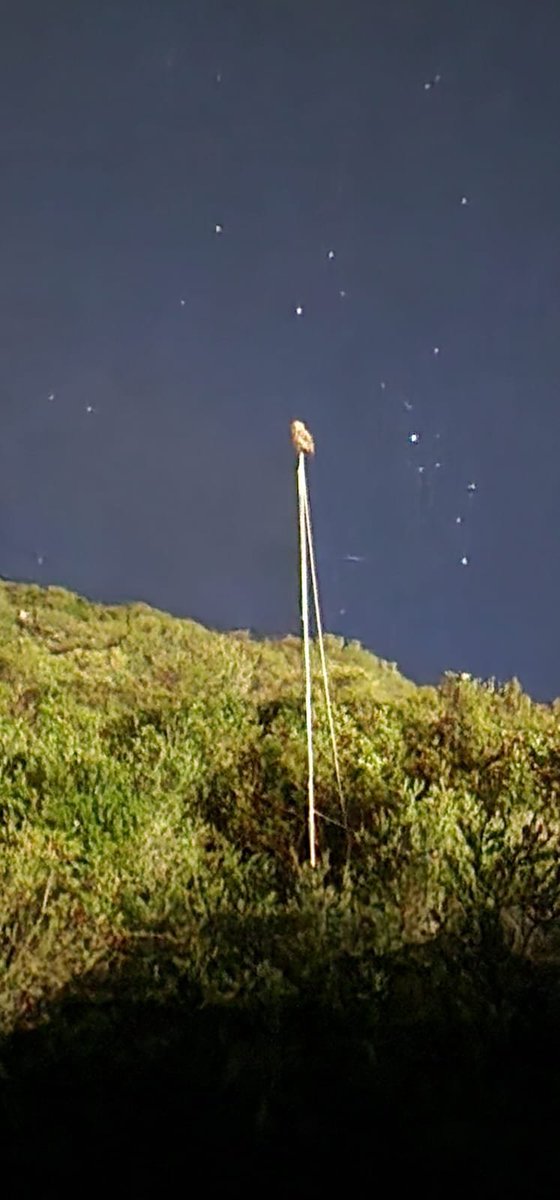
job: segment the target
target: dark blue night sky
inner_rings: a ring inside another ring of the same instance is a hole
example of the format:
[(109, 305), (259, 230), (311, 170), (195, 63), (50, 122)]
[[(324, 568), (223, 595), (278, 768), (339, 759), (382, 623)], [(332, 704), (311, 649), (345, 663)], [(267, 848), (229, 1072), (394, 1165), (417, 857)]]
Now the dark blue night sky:
[(446, 668), (504, 680), (515, 674), (538, 700), (560, 695), (558, 597), (560, 590), (560, 6), (547, 0), (329, 0), (22, 1), (4, 6), (0, 52), (0, 404), (0, 570), (5, 577), (57, 584), (109, 603), (138, 599), (213, 626), (279, 634), (299, 630), (294, 458), (288, 432), (292, 416), (306, 420), (318, 446), (309, 476), (326, 626), (393, 660), (418, 682), (435, 681)]

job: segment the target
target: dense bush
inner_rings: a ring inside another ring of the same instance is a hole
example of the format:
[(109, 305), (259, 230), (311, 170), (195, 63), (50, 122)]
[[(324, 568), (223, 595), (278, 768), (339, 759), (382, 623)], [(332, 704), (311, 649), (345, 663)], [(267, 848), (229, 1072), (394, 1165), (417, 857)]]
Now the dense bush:
[[(214, 1145), (215, 1138), (277, 1138), (276, 1163), (286, 1146), (319, 1146), (369, 1147), (372, 1123), (386, 1118), (406, 1139), (419, 1115), (439, 1129), (450, 1114), (463, 1121), (476, 1111), (485, 1128), (500, 1112), (515, 1122), (542, 1095), (560, 1016), (560, 705), (535, 705), (514, 681), (502, 687), (448, 674), (437, 688), (418, 688), (358, 645), (329, 636), (327, 649), (343, 794), (337, 792), (325, 704), (318, 698), (315, 725), (319, 866), (308, 866), (305, 726), (300, 642), (218, 634), (138, 605), (116, 608), (93, 605), (62, 590), (3, 584), (0, 593), (0, 1106), (7, 1137), (26, 1146), (28, 1128), (44, 1129), (44, 1155), (65, 1156), (69, 1130), (120, 1129), (124, 1141), (144, 1123), (152, 1143), (158, 1119), (167, 1146), (170, 1097), (177, 1092), (176, 1141)], [(313, 647), (316, 694), (321, 695), (320, 659)]]
[[(60, 590), (3, 585), (0, 609), (0, 939), (0, 1021), (5, 1032), (37, 1021), (59, 994), (85, 995), (116, 977), (162, 1000), (186, 991), (205, 1002), (300, 1002), (307, 995), (334, 1008), (369, 1004), (372, 1015), (391, 988), (404, 954), (429, 955), (453, 974), (466, 964), (482, 978), (485, 952), (497, 963), (497, 945), (517, 956), (555, 963), (560, 939), (560, 715), (557, 707), (533, 704), (515, 681), (503, 687), (446, 675), (439, 688), (418, 689), (356, 645), (329, 637), (327, 644), (345, 806), (341, 809), (331, 760), (328, 723), (322, 702), (316, 710), (316, 786), (321, 864), (314, 876), (306, 865), (306, 756), (299, 642), (292, 638), (275, 643), (213, 633), (138, 605), (120, 608), (98, 607)], [(314, 656), (318, 692), (321, 666)]]

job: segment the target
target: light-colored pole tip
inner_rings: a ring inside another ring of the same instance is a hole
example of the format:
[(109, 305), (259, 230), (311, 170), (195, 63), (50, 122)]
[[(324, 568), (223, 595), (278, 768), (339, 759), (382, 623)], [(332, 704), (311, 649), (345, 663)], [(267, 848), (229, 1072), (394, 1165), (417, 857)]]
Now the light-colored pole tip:
[(293, 420), (291, 424), (291, 435), (294, 448), (299, 455), (301, 453), (313, 455), (315, 451), (314, 439), (310, 432), (302, 421), (298, 420)]

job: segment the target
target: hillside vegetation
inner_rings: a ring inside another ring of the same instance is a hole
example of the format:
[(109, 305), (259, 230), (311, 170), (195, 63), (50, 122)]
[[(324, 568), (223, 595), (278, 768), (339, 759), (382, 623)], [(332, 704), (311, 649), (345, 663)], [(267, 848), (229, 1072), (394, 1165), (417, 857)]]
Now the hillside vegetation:
[[(329, 636), (327, 650), (346, 814), (341, 811), (332, 764), (326, 710), (317, 700), (316, 755), (320, 867), (313, 873), (306, 862), (306, 754), (300, 641), (256, 641), (244, 633), (219, 634), (140, 605), (98, 606), (61, 589), (2, 584), (0, 592), (0, 1023), (16, 1121), (18, 1080), (28, 1073), (56, 1062), (62, 1043), (76, 1058), (103, 1044), (114, 1062), (128, 1062), (119, 1023), (135, 1014), (134, 1055), (173, 1059), (189, 1013), (198, 1033), (188, 1052), (189, 1069), (215, 1096), (242, 1095), (246, 1120), (265, 1136), (291, 1104), (302, 1124), (313, 1120), (303, 1098), (311, 1062), (321, 1077), (332, 1054), (359, 1090), (381, 1088), (385, 1101), (403, 1085), (430, 1104), (428, 1074), (455, 1096), (507, 1039), (531, 1037), (535, 1020), (557, 1022), (560, 945), (560, 706), (534, 704), (514, 681), (503, 687), (448, 675), (438, 688), (418, 688), (357, 644)], [(321, 692), (320, 661), (314, 646), (317, 697)]]

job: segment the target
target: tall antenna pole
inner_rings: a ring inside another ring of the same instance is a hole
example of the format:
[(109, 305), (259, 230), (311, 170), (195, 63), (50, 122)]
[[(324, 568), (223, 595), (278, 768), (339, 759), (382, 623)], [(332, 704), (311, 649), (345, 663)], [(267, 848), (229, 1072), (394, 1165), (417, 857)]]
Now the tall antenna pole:
[[(313, 455), (315, 447), (312, 435), (302, 421), (294, 420), (291, 426), (292, 441), (298, 457), (297, 476), (299, 523), (301, 604), (305, 674), (305, 700), (308, 761), (308, 820), (310, 861), (313, 868), (316, 864), (316, 854), (314, 782), (313, 729), (312, 693), (309, 624), (309, 569), (310, 565), (317, 632), (319, 644), (326, 704), (334, 765), (343, 823), (346, 832), (347, 852), (347, 863), (349, 859), (350, 845), (346, 806), (342, 786), (328, 679), (313, 540), (309, 499), (306, 480), (305, 457), (309, 454)], [(327, 819), (324, 814), (317, 813)]]
[(298, 455), (297, 477), (299, 521), (301, 614), (302, 619), (305, 675), (305, 701), (308, 766), (308, 828), (310, 865), (316, 867), (316, 843), (315, 820), (313, 735), (312, 692), (309, 629), (309, 590), (308, 565), (306, 484), (305, 469), (305, 454), (314, 452), (313, 438), (302, 422), (293, 420), (291, 428), (293, 445)]
[(310, 863), (313, 868), (316, 864), (316, 845), (315, 822), (313, 729), (311, 664), (310, 659), (308, 554), (306, 516), (305, 454), (300, 452), (298, 458), (298, 488), (300, 556), (301, 615), (302, 619), (305, 673), (305, 700), (308, 765), (308, 830)]

